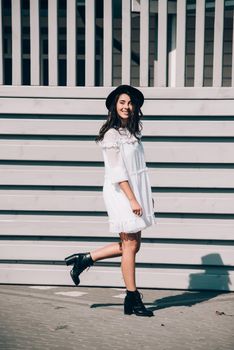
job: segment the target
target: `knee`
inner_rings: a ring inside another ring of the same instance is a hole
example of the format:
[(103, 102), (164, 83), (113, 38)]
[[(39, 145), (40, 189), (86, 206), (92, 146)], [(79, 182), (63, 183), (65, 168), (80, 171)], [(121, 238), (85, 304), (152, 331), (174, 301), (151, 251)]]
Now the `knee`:
[(120, 237), (121, 241), (120, 246), (121, 244), (121, 249), (123, 252), (126, 251), (136, 254), (140, 249), (141, 241), (141, 237), (138, 233), (137, 236), (135, 233), (131, 234), (126, 233), (122, 232), (121, 234), (120, 232)]
[(140, 247), (140, 243), (137, 241), (130, 241), (128, 242), (122, 242), (122, 247), (123, 251), (131, 252), (131, 253), (135, 254), (139, 251)]

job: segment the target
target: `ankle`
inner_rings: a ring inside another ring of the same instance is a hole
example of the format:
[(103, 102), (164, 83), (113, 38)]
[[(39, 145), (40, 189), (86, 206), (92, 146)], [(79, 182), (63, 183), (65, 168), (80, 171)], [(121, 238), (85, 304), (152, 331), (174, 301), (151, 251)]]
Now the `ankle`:
[(137, 291), (137, 289), (133, 290), (126, 289), (127, 294), (135, 294)]
[(94, 263), (94, 261), (92, 257), (90, 252), (89, 252), (85, 254), (86, 261), (87, 261), (89, 265), (93, 265)]
[(89, 254), (90, 260), (93, 264), (95, 261), (95, 260), (92, 255), (90, 251), (88, 254)]

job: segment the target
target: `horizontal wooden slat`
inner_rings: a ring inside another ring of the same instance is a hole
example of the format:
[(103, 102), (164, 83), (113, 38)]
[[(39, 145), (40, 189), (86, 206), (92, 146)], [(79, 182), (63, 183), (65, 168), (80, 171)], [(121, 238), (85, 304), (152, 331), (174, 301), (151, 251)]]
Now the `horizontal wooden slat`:
[[(0, 217), (0, 236), (45, 236), (85, 237), (105, 237), (118, 239), (118, 235), (109, 233), (108, 217), (88, 216), (65, 216), (61, 215), (57, 216), (49, 215), (2, 215)], [(171, 239), (220, 240), (233, 240), (234, 224), (234, 220), (228, 219), (215, 219), (195, 218), (197, 219), (184, 218), (156, 217), (157, 224), (146, 229), (142, 233), (142, 238), (161, 239)]]
[[(10, 165), (4, 165), (0, 164), (0, 185), (19, 185), (54, 186), (103, 186), (105, 172), (104, 167), (78, 167), (72, 166), (63, 167), (55, 166), (42, 166)], [(214, 169), (204, 168), (206, 169), (186, 168), (181, 169), (176, 167), (174, 168), (148, 168), (151, 186), (154, 187), (175, 187), (222, 188), (234, 188), (234, 169)]]
[[(61, 98), (89, 99), (92, 98), (105, 99), (109, 93), (113, 90), (113, 87), (100, 87), (102, 86), (94, 87), (66, 87), (58, 86), (60, 87), (38, 86), (21, 86), (19, 90), (16, 86), (0, 86), (0, 97), (24, 97), (51, 98), (51, 97), (60, 99)], [(174, 88), (170, 87), (164, 88), (156, 87), (140, 87), (140, 89), (143, 93), (146, 99), (199, 99), (203, 100), (210, 99), (233, 99), (233, 89), (229, 87), (204, 87), (200, 88), (194, 87), (182, 87)], [(73, 112), (77, 114), (77, 111)], [(34, 112), (38, 112), (38, 110)]]
[[(142, 243), (141, 248), (137, 255), (136, 262), (141, 263), (168, 264), (199, 265), (218, 266), (228, 265), (233, 267), (234, 263), (233, 257), (234, 251), (234, 247), (214, 245), (194, 245), (184, 244)], [(56, 261), (64, 261), (64, 258), (76, 252), (85, 252), (93, 251), (109, 243), (102, 240), (98, 242), (92, 242), (88, 241), (84, 242), (60, 242), (58, 241), (46, 242), (34, 240), (32, 241), (16, 241), (14, 242), (8, 240), (4, 241), (0, 241), (0, 260), (13, 260)], [(120, 257), (117, 257), (113, 259), (105, 259), (105, 262), (109, 262), (113, 261), (118, 262), (122, 261)], [(157, 254), (154, 253), (157, 249)]]
[(104, 167), (101, 168), (97, 167), (75, 167), (43, 166), (12, 166), (0, 165), (0, 185), (40, 185), (63, 186), (102, 186), (104, 181)]
[[(25, 119), (19, 115), (19, 119), (3, 118), (0, 119), (0, 133), (5, 135), (9, 134), (14, 135), (60, 135), (64, 136), (75, 135), (97, 135), (104, 121), (94, 120), (67, 120)], [(191, 136), (210, 137), (234, 137), (234, 121), (218, 121), (212, 120), (208, 121), (180, 120), (182, 121), (162, 120), (144, 121), (142, 133), (143, 136), (174, 136), (187, 137)]]
[(98, 236), (111, 237), (116, 236), (108, 232), (108, 217), (88, 216), (65, 216), (61, 215), (57, 216), (38, 215), (0, 215), (0, 235), (36, 236), (75, 236), (84, 237), (89, 236), (94, 237)]
[[(9, 191), (5, 190), (1, 190), (0, 195), (0, 210), (15, 210), (58, 211), (105, 211), (105, 208), (102, 193), (93, 191), (49, 191), (43, 190), (39, 191), (15, 190)], [(155, 210), (158, 212), (173, 213), (191, 213), (234, 214), (234, 193), (228, 193), (168, 193), (154, 192), (153, 196), (155, 203)]]
[[(103, 161), (103, 158), (101, 148), (93, 141), (63, 141), (53, 140), (49, 141), (45, 140), (0, 140), (0, 159), (31, 160), (73, 161)], [(203, 142), (144, 142), (145, 156), (146, 162), (166, 162), (209, 163), (234, 163), (234, 142), (209, 142), (211, 143)]]
[[(187, 289), (234, 290), (234, 271), (229, 271), (224, 272), (218, 269), (212, 269), (212, 271), (201, 269), (186, 269), (136, 268), (136, 277), (139, 288), (160, 288)], [(0, 279), (1, 283), (27, 284), (30, 279), (30, 284), (51, 285), (74, 285), (69, 274), (70, 268), (63, 266), (43, 265), (11, 264), (0, 264)], [(121, 271), (119, 267), (112, 267), (94, 266), (82, 274), (81, 286), (109, 286), (124, 287)]]
[[(1, 113), (34, 114), (74, 115), (79, 111), (79, 115), (95, 115), (100, 116), (107, 115), (107, 111), (105, 105), (105, 100), (96, 98), (92, 99), (83, 99), (59, 98), (55, 99), (51, 98), (4, 98), (6, 97), (0, 99)], [(204, 101), (200, 99), (177, 99), (169, 99), (168, 97), (166, 104), (164, 99), (146, 99), (142, 109), (143, 114), (146, 115), (160, 116), (162, 115), (166, 116), (170, 115), (179, 116), (187, 116), (188, 114), (192, 116), (232, 116), (234, 108), (234, 99), (214, 99)]]

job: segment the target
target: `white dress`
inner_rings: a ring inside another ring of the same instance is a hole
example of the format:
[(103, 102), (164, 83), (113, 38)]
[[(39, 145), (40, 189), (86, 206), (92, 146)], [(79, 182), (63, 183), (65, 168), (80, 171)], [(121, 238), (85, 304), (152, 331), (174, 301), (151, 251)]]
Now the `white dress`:
[[(105, 173), (103, 189), (103, 197), (109, 219), (109, 231), (112, 233), (118, 233), (122, 232), (129, 233), (134, 233), (142, 230), (156, 223), (154, 215), (153, 202), (151, 188), (148, 173), (148, 169), (146, 166), (143, 145), (125, 128), (119, 128), (120, 134), (116, 129), (112, 128), (105, 132), (104, 139), (98, 143), (102, 148), (105, 167)], [(141, 206), (143, 210), (142, 216), (139, 216), (133, 212), (129, 201), (126, 195), (120, 187), (119, 182), (127, 180), (138, 202)]]

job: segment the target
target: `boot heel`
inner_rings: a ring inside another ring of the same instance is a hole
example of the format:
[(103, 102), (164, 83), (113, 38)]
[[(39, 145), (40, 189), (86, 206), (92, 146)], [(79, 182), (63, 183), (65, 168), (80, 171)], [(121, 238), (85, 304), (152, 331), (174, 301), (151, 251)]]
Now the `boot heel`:
[(124, 314), (130, 315), (134, 313), (133, 312), (132, 305), (130, 304), (124, 304)]
[(127, 289), (127, 294), (124, 301), (124, 314), (128, 314), (129, 315), (134, 314), (137, 316), (147, 316), (149, 317), (154, 316), (153, 312), (150, 310), (145, 308), (145, 306), (142, 301), (142, 298), (143, 296), (138, 290), (134, 291), (128, 291)]
[(72, 254), (74, 255), (69, 256), (64, 259), (67, 266), (74, 264), (75, 260), (76, 260), (77, 254)]

